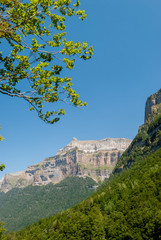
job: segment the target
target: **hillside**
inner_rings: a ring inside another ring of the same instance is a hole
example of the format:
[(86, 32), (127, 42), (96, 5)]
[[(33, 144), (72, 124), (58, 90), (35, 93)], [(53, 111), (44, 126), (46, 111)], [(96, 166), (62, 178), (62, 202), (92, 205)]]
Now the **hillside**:
[(158, 92), (152, 95), (148, 98), (146, 102), (145, 113), (145, 121), (143, 125), (139, 127), (139, 131), (138, 133), (130, 145), (127, 149), (123, 154), (117, 163), (113, 171), (113, 173), (117, 173), (123, 171), (121, 170), (126, 169), (130, 167), (133, 163), (139, 159), (143, 159), (147, 157), (148, 155), (153, 153), (158, 149), (161, 147), (161, 88)]
[(14, 188), (6, 194), (2, 193), (0, 195), (0, 222), (3, 220), (8, 231), (15, 231), (35, 222), (42, 218), (51, 216), (57, 213), (72, 207), (86, 198), (94, 192), (97, 184), (95, 181), (87, 177), (88, 178), (71, 177), (67, 177), (66, 179), (55, 185), (51, 183), (45, 186), (40, 187), (31, 185), (23, 189)]
[(121, 171), (130, 167), (133, 163), (139, 159), (143, 159), (147, 157), (148, 155), (153, 153), (158, 149), (161, 147), (161, 114), (154, 117), (153, 121), (147, 122), (143, 125), (134, 139), (132, 143), (129, 147), (124, 153), (119, 160), (115, 167), (113, 173), (117, 173)]
[(83, 240), (90, 239), (95, 240), (108, 239), (112, 240), (114, 239), (121, 240), (140, 239), (155, 240), (160, 239), (161, 233), (161, 154), (161, 147), (159, 150), (145, 159), (144, 160), (135, 162), (131, 168), (127, 171), (123, 171), (120, 175), (115, 175), (115, 177), (104, 184), (99, 190), (86, 200), (69, 210), (57, 215), (40, 221), (16, 233), (12, 233), (4, 237), (3, 239), (8, 240), (14, 239), (19, 240), (26, 239), (24, 240), (51, 239), (57, 240), (72, 239), (78, 239)]

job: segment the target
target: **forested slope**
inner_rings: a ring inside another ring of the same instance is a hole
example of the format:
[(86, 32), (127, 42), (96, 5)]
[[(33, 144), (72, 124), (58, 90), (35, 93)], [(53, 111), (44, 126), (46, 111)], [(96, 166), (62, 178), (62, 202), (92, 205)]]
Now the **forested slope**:
[(75, 205), (81, 201), (86, 198), (94, 192), (94, 186), (98, 184), (90, 178), (69, 177), (55, 185), (49, 184), (45, 186), (29, 186), (23, 189), (14, 189), (5, 194), (3, 193), (0, 194), (0, 221), (6, 222), (5, 223), (8, 231), (15, 231), (35, 222), (42, 218), (51, 216), (57, 213), (67, 209)]
[(158, 109), (159, 114), (155, 115), (151, 114), (149, 117), (148, 121), (146, 121), (144, 125), (140, 126), (139, 132), (138, 133), (128, 148), (123, 154), (116, 165), (115, 169), (114, 169), (113, 173), (117, 173), (122, 171), (123, 170), (128, 168), (136, 161), (140, 159), (145, 159), (148, 155), (153, 153), (158, 149), (161, 147), (161, 108), (160, 111)]
[(139, 239), (137, 240), (146, 239), (160, 239), (161, 233), (161, 147), (158, 151), (141, 161), (136, 161), (130, 169), (118, 175), (116, 174), (113, 178), (102, 185), (100, 189), (90, 197), (81, 203), (65, 212), (49, 218), (40, 221), (18, 232), (6, 236), (4, 239), (13, 239), (20, 240), (24, 239), (28, 240), (45, 239), (51, 239), (58, 240), (71, 239), (94, 240), (109, 239), (111, 240), (116, 239), (120, 240)]

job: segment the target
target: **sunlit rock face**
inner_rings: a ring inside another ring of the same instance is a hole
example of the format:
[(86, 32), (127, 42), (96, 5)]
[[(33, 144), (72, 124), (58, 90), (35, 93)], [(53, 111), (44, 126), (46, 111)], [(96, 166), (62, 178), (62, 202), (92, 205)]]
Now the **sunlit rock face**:
[(160, 113), (161, 109), (161, 88), (159, 91), (154, 94), (153, 94), (149, 97), (148, 98), (146, 102), (145, 111), (145, 122), (148, 121), (149, 116), (152, 114), (158, 115), (156, 114)]
[(80, 141), (75, 138), (74, 137), (70, 144), (59, 150), (56, 156), (48, 158), (44, 160), (38, 164), (33, 165), (29, 167), (24, 171), (19, 172), (11, 174), (6, 174), (4, 178), (0, 182), (0, 190), (6, 192), (14, 188), (23, 188), (31, 184), (34, 185), (45, 185), (51, 182), (55, 184), (59, 182), (68, 176), (90, 177), (97, 181), (101, 181), (109, 177), (112, 171), (118, 160), (122, 154), (127, 148), (130, 144), (131, 140), (123, 138), (108, 138), (101, 140)]
[(21, 171), (19, 172), (8, 174), (6, 174), (4, 178), (3, 177), (1, 181), (0, 182), (0, 190), (6, 192), (7, 192), (13, 188), (22, 188), (27, 186), (33, 183), (33, 176), (31, 176), (25, 173), (25, 171)]
[(131, 143), (131, 140), (123, 138), (106, 138), (102, 140), (96, 140), (80, 141), (75, 138), (73, 138), (73, 139), (70, 144), (69, 144), (63, 148), (58, 151), (57, 155), (62, 154), (72, 149), (77, 148), (82, 151), (86, 153), (94, 153), (100, 151), (105, 151), (116, 150), (124, 151), (129, 145), (129, 140)]

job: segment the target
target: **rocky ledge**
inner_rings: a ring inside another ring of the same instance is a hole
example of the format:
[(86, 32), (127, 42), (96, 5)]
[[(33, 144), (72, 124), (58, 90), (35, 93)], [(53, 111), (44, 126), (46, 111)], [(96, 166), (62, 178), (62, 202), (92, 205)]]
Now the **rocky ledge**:
[(146, 102), (145, 111), (145, 124), (146, 122), (147, 121), (148, 121), (150, 115), (157, 115), (161, 113), (161, 88), (159, 91), (153, 94), (149, 97), (148, 98)]
[(51, 182), (54, 184), (59, 182), (68, 176), (90, 177), (97, 181), (101, 181), (109, 177), (118, 160), (122, 154), (128, 147), (132, 141), (130, 139), (120, 138), (108, 138), (101, 140), (80, 141), (75, 138), (74, 137), (70, 144), (59, 150), (56, 156), (48, 158), (44, 160), (38, 164), (33, 165), (29, 167), (24, 171), (19, 172), (10, 174), (6, 174), (4, 178), (0, 182), (0, 191), (6, 192), (14, 188), (23, 188), (31, 184), (34, 185), (45, 185)]
[(75, 148), (77, 148), (82, 151), (86, 153), (94, 153), (100, 151), (109, 151), (113, 150), (124, 151), (129, 145), (129, 140), (131, 143), (131, 140), (123, 138), (106, 138), (102, 140), (94, 140), (82, 141), (78, 140), (75, 138), (73, 138), (73, 139), (70, 144), (69, 144), (63, 148), (58, 151), (57, 155), (63, 154)]

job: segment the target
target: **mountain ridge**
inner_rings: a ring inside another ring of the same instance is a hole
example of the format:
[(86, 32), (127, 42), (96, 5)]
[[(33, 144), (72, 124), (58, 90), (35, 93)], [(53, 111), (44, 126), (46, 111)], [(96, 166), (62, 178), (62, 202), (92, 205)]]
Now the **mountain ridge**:
[(131, 139), (119, 138), (114, 139), (106, 138), (102, 140), (86, 141), (78, 141), (75, 137), (70, 144), (59, 150), (56, 156), (44, 159), (43, 161), (37, 164), (30, 166), (24, 171), (19, 172), (11, 174), (6, 174), (4, 178), (0, 182), (0, 190), (6, 192), (10, 190), (15, 187), (19, 188), (23, 188), (31, 184), (39, 186), (47, 184), (51, 182), (55, 184), (59, 182), (68, 176), (90, 177), (97, 182), (109, 177), (115, 165), (122, 154), (126, 148), (130, 145)]

